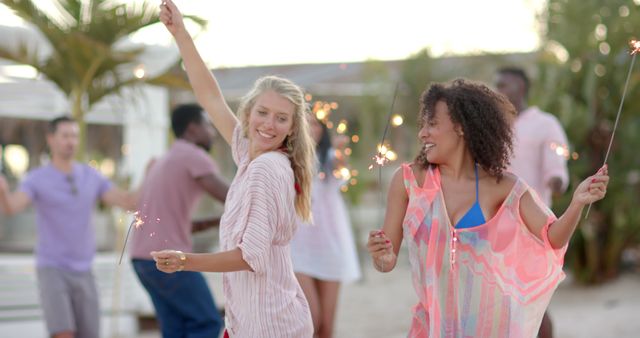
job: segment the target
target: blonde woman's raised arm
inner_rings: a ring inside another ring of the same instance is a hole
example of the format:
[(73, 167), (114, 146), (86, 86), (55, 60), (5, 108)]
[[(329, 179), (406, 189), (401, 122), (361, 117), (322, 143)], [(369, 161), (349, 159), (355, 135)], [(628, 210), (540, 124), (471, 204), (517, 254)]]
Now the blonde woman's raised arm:
[(226, 103), (219, 86), (215, 78), (205, 64), (197, 50), (191, 37), (185, 28), (182, 15), (174, 3), (170, 0), (165, 0), (161, 5), (160, 19), (169, 31), (174, 37), (179, 49), (184, 62), (188, 78), (198, 102), (209, 115), (214, 125), (226, 141), (230, 144), (232, 138), (233, 130), (239, 122), (237, 118)]

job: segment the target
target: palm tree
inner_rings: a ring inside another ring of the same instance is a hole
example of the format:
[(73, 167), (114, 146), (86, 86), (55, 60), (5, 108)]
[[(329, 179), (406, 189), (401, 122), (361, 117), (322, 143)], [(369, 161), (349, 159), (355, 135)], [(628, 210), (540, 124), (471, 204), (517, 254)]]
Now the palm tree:
[[(0, 2), (12, 10), (20, 17), (34, 26), (48, 42), (52, 51), (48, 56), (42, 58), (37, 48), (33, 48), (27, 39), (18, 42), (17, 46), (6, 46), (0, 40), (0, 57), (17, 63), (31, 66), (53, 83), (68, 97), (72, 115), (80, 124), (80, 144), (78, 155), (82, 159), (85, 155), (86, 131), (85, 114), (96, 103), (108, 95), (121, 93), (122, 88), (143, 83), (189, 87), (182, 77), (166, 73), (153, 78), (135, 77), (132, 71), (140, 62), (139, 57), (144, 51), (144, 47), (118, 48), (127, 37), (145, 27), (158, 23), (157, 4), (145, 0), (131, 4), (109, 0), (53, 0), (55, 11), (44, 12), (31, 0), (0, 0)], [(188, 17), (202, 28), (206, 24), (205, 20), (195, 17)]]

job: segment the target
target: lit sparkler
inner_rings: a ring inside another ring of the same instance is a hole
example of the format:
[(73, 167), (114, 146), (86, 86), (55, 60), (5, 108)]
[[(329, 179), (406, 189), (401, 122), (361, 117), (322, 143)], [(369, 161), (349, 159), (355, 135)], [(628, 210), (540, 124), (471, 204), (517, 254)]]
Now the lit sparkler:
[[(395, 153), (391, 151), (389, 146), (385, 145), (385, 141), (388, 130), (390, 125), (392, 121), (392, 117), (395, 104), (398, 92), (399, 84), (397, 82), (395, 87), (392, 102), (388, 114), (386, 121), (385, 129), (384, 129), (381, 141), (377, 147), (377, 154), (373, 157), (374, 163), (369, 166), (369, 170), (372, 170), (374, 165), (378, 165), (378, 184), (380, 187), (380, 208), (381, 214), (385, 208), (384, 207), (384, 195), (382, 191), (382, 167), (394, 157)], [(385, 263), (383, 260), (381, 267), (383, 271)], [(378, 236), (381, 236), (381, 229)], [(380, 219), (385, 218), (381, 215)]]
[(373, 157), (374, 163), (369, 166), (369, 170), (372, 170), (374, 165), (378, 164), (379, 168), (379, 184), (381, 184), (381, 174), (382, 168), (389, 160), (386, 155), (389, 149), (389, 147), (385, 145), (385, 141), (386, 137), (392, 118), (393, 110), (397, 96), (399, 84), (398, 82), (395, 87), (394, 93), (391, 105), (386, 121), (385, 129), (384, 129), (381, 142), (378, 144), (377, 151), (376, 155)]
[(136, 228), (138, 228), (144, 224), (144, 220), (139, 216), (139, 212), (137, 210), (133, 215), (133, 219), (129, 226), (125, 239), (122, 250), (118, 265), (119, 264), (120, 266), (123, 257), (128, 239), (130, 234), (131, 228), (135, 225)]
[(630, 53), (631, 55), (635, 55), (638, 53), (640, 53), (640, 41), (634, 39), (630, 41), (630, 45), (631, 49), (632, 49)]
[(369, 166), (368, 169), (371, 170), (373, 169), (374, 165), (383, 166), (388, 162), (393, 161), (397, 159), (397, 154), (391, 150), (389, 145), (385, 145), (379, 144), (377, 148), (378, 150), (377, 154), (373, 157), (374, 163)]
[[(632, 72), (636, 58), (637, 54), (640, 53), (640, 41), (632, 39), (629, 43), (631, 50), (630, 55), (634, 56), (632, 57), (625, 83), (621, 99), (617, 113), (612, 133), (606, 154), (603, 162), (603, 166), (606, 164), (609, 156), (621, 113), (627, 90)], [(591, 209), (593, 202), (589, 206), (585, 215), (585, 219), (587, 218)]]

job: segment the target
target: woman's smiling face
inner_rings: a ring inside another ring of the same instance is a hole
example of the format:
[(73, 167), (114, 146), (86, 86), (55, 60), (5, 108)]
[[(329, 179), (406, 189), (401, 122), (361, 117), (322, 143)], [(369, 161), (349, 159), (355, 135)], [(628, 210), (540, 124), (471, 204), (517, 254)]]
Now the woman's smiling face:
[(272, 90), (268, 90), (261, 94), (257, 99), (250, 111), (248, 124), (249, 128), (248, 132), (248, 136), (251, 146), (251, 158), (254, 158), (266, 152), (273, 151), (281, 148), (286, 137), (292, 133), (293, 117), (295, 110), (295, 105), (289, 100)]

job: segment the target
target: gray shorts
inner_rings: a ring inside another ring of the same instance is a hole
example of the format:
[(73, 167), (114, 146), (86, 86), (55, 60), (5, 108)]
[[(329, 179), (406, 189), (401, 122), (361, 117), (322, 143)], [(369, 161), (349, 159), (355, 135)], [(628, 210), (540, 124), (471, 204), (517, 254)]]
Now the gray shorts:
[(51, 335), (62, 332), (75, 332), (75, 338), (99, 338), (99, 324), (100, 320), (98, 296), (95, 281), (91, 271), (79, 272), (52, 267), (37, 267), (38, 285), (41, 305), (48, 330)]

